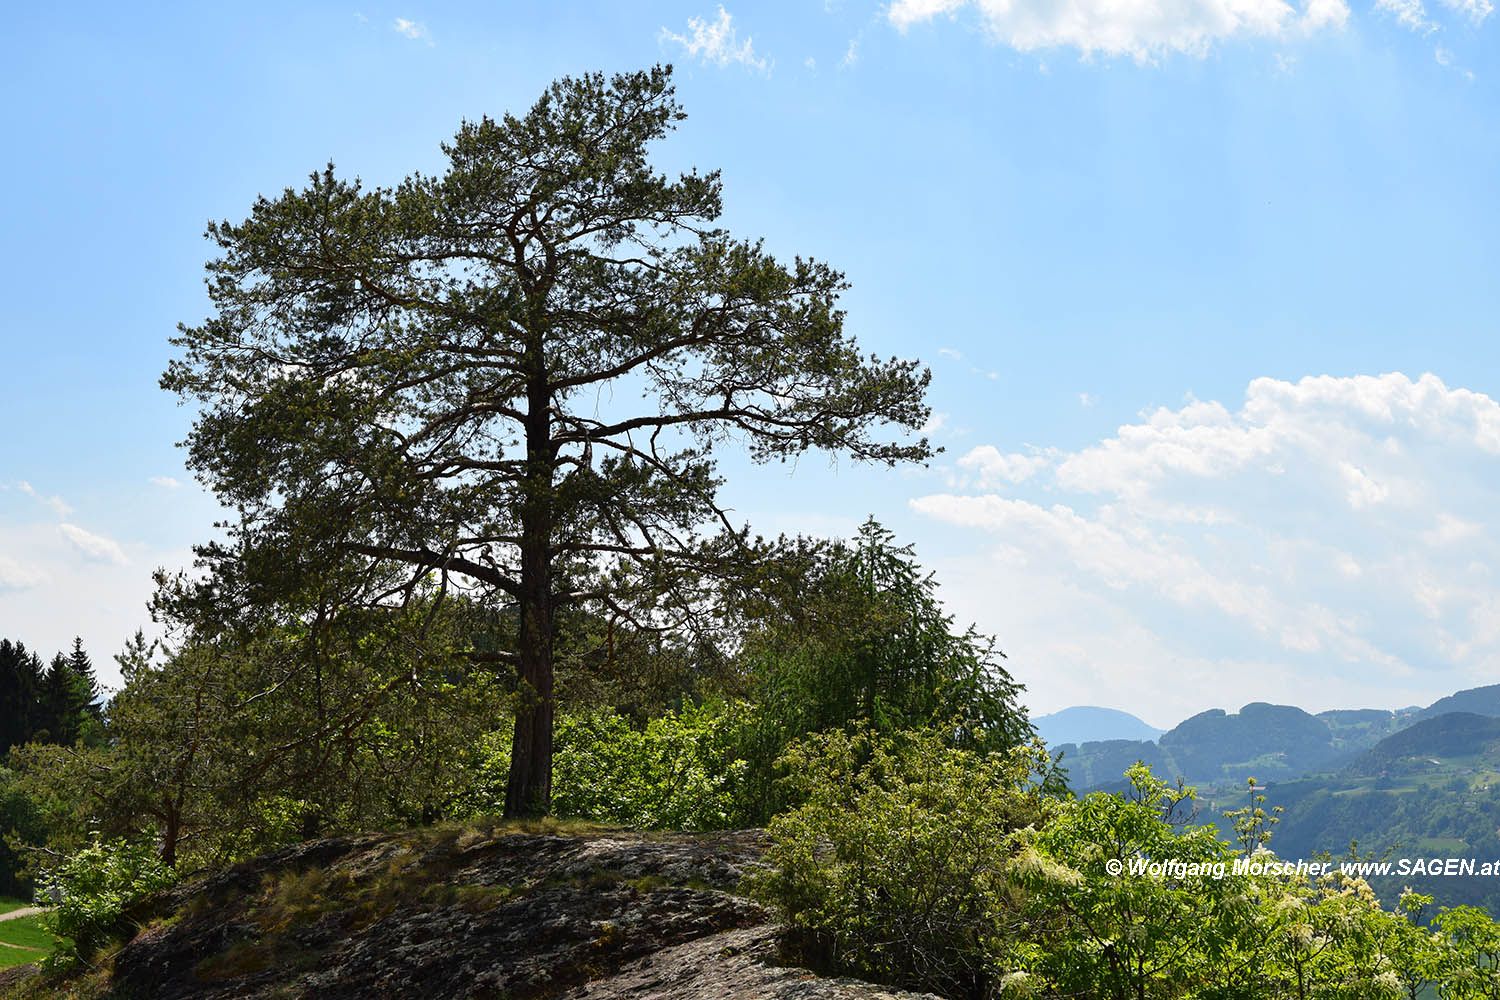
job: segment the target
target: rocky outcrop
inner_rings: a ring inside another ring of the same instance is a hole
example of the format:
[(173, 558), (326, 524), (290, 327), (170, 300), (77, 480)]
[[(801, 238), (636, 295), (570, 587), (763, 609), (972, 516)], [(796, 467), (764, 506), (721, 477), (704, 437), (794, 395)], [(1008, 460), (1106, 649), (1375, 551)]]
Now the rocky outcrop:
[(778, 963), (775, 932), (764, 909), (737, 892), (744, 870), (757, 863), (763, 848), (758, 832), (703, 835), (595, 831), (583, 833), (520, 833), (501, 828), (467, 828), (310, 841), (185, 885), (153, 899), (141, 914), (145, 927), (114, 957), (108, 990), (113, 997), (165, 1000), (293, 997), (326, 1000), (418, 997), (511, 1000), (767, 999), (839, 1000), (914, 997), (854, 981), (825, 978)]

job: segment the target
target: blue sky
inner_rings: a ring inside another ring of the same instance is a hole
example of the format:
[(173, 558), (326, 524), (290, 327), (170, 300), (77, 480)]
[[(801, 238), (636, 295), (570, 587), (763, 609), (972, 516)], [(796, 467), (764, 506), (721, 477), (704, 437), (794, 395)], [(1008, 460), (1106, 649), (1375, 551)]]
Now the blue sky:
[(688, 118), (656, 155), (662, 168), (722, 168), (727, 226), (783, 255), (816, 255), (849, 274), (848, 326), (869, 349), (931, 363), (937, 462), (893, 473), (810, 456), (791, 471), (726, 461), (728, 501), (760, 530), (846, 533), (870, 513), (916, 544), (953, 612), (998, 637), (1038, 714), (1081, 702), (1124, 708), (1164, 726), (1198, 710), (1266, 699), (1317, 708), (1422, 704), (1459, 687), (1500, 681), (1500, 513), (1500, 351), (1495, 348), (1500, 230), (1499, 23), (1488, 0), (904, 0), (830, 3), (493, 4), (100, 6), (11, 12), (0, 78), (7, 100), (0, 220), (0, 631), (49, 654), (79, 633), (102, 666), (145, 617), (152, 569), (182, 566), (219, 511), (184, 472), (178, 448), (192, 415), (156, 387), (176, 322), (202, 319), (206, 220), (243, 218), (257, 193), (274, 194), (328, 161), (375, 184), (442, 167), (438, 146), (464, 118), (524, 108), (558, 75), (672, 62)]

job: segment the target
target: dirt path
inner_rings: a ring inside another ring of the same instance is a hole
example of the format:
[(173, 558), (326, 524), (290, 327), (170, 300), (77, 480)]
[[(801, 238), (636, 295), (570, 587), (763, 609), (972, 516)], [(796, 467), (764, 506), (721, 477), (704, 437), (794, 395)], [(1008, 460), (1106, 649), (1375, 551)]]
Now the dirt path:
[(21, 908), (4, 913), (0, 913), (0, 921), (3, 921), (25, 917), (45, 912), (51, 908), (42, 906), (30, 906)]

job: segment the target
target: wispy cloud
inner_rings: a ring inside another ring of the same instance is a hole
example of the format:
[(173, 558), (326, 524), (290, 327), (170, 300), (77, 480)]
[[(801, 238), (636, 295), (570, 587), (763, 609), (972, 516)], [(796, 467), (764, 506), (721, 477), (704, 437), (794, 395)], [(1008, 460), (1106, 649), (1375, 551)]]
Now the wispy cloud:
[(859, 39), (855, 38), (850, 40), (845, 53), (839, 64), (839, 69), (848, 69), (854, 67), (859, 62)]
[(741, 42), (734, 26), (732, 15), (721, 5), (713, 22), (696, 16), (688, 19), (686, 34), (679, 34), (662, 27), (659, 38), (662, 43), (671, 42), (681, 46), (689, 57), (696, 58), (705, 64), (714, 64), (722, 68), (734, 63), (765, 73), (769, 72), (768, 60), (755, 54), (752, 39), (749, 35)]
[(1492, 0), (1441, 0), (1445, 6), (1463, 15), (1474, 25), (1479, 25), (1493, 13), (1494, 7)]
[(398, 33), (409, 39), (426, 41), (429, 45), (433, 44), (430, 34), (425, 24), (399, 17), (394, 20), (393, 29)]
[(1426, 10), (1421, 0), (1376, 0), (1375, 9), (1391, 16), (1401, 25), (1421, 34), (1429, 34), (1440, 27), (1429, 18)]
[(174, 489), (181, 487), (182, 483), (178, 480), (169, 476), (151, 476), (148, 481), (152, 484), (163, 488)]
[(72, 508), (58, 496), (45, 496), (38, 492), (29, 482), (22, 480), (17, 484), (20, 491), (46, 505), (59, 517), (66, 517), (72, 512)]
[[(1019, 51), (1073, 47), (1085, 55), (1126, 56), (1145, 63), (1169, 52), (1205, 56), (1216, 43), (1233, 38), (1289, 38), (1342, 27), (1350, 14), (1345, 0), (1303, 0), (1299, 8), (1286, 0), (1181, 0), (1167, 5), (1153, 0), (1074, 0), (1068, 4), (1048, 0), (895, 0), (886, 12), (889, 22), (903, 32), (919, 24), (941, 18), (953, 19), (972, 7), (991, 39)], [(1465, 3), (1486, 3), (1490, 0), (1454, 0)]]
[(82, 528), (70, 523), (62, 523), (57, 527), (60, 533), (89, 559), (123, 566), (128, 564), (129, 560), (118, 543), (106, 537), (89, 532)]

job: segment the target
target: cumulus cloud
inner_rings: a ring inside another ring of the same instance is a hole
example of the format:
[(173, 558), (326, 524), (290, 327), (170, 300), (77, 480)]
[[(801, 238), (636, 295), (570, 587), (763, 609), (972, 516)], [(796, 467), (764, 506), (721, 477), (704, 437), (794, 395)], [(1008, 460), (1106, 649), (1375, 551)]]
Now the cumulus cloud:
[(1030, 478), (1047, 464), (1047, 458), (1040, 455), (1025, 455), (1018, 453), (1003, 454), (992, 445), (984, 445), (972, 449), (956, 461), (958, 470), (969, 473), (969, 477), (960, 477), (959, 481), (968, 482), (980, 489), (996, 488), (1005, 484), (1020, 483)]
[(936, 434), (947, 426), (949, 417), (947, 413), (934, 411), (918, 430), (918, 434), (925, 437), (931, 436)]
[[(1343, 26), (1350, 12), (1345, 0), (1304, 0), (1300, 6), (1286, 0), (1072, 0), (1063, 4), (1049, 0), (895, 0), (888, 9), (888, 20), (901, 31), (938, 18), (954, 18), (967, 9), (974, 8), (986, 32), (998, 42), (1020, 51), (1065, 47), (1077, 49), (1086, 55), (1129, 56), (1143, 63), (1171, 51), (1204, 56), (1216, 42), (1238, 37), (1289, 38)], [(1457, 0), (1483, 4), (1489, 0)]]
[(764, 72), (769, 72), (766, 59), (755, 54), (751, 37), (747, 35), (742, 44), (733, 23), (732, 15), (721, 5), (713, 22), (696, 16), (688, 19), (686, 34), (676, 34), (663, 26), (660, 35), (660, 41), (674, 43), (682, 47), (686, 54), (707, 64), (711, 63), (723, 68), (735, 63)]
[(129, 561), (120, 545), (109, 538), (89, 532), (82, 528), (70, 523), (63, 523), (57, 526), (60, 533), (89, 559), (102, 562), (107, 562), (122, 566), (128, 565)]
[[(1167, 703), (1176, 719), (1211, 706), (1234, 708), (1250, 700), (1278, 700), (1313, 708), (1420, 703), (1457, 688), (1492, 682), (1500, 663), (1500, 515), (1492, 501), (1500, 482), (1500, 402), (1429, 376), (1394, 375), (1254, 380), (1237, 408), (1199, 399), (1149, 412), (1103, 439), (1071, 452), (1017, 452), (987, 444), (971, 450), (949, 468), (950, 490), (913, 499), (911, 508), (967, 537), (948, 564), (936, 564), (955, 612), (998, 634), (1041, 711), (1076, 703), (1112, 703), (1156, 718)], [(975, 591), (948, 582), (974, 580)], [(1226, 677), (1246, 682), (1227, 691)]]

